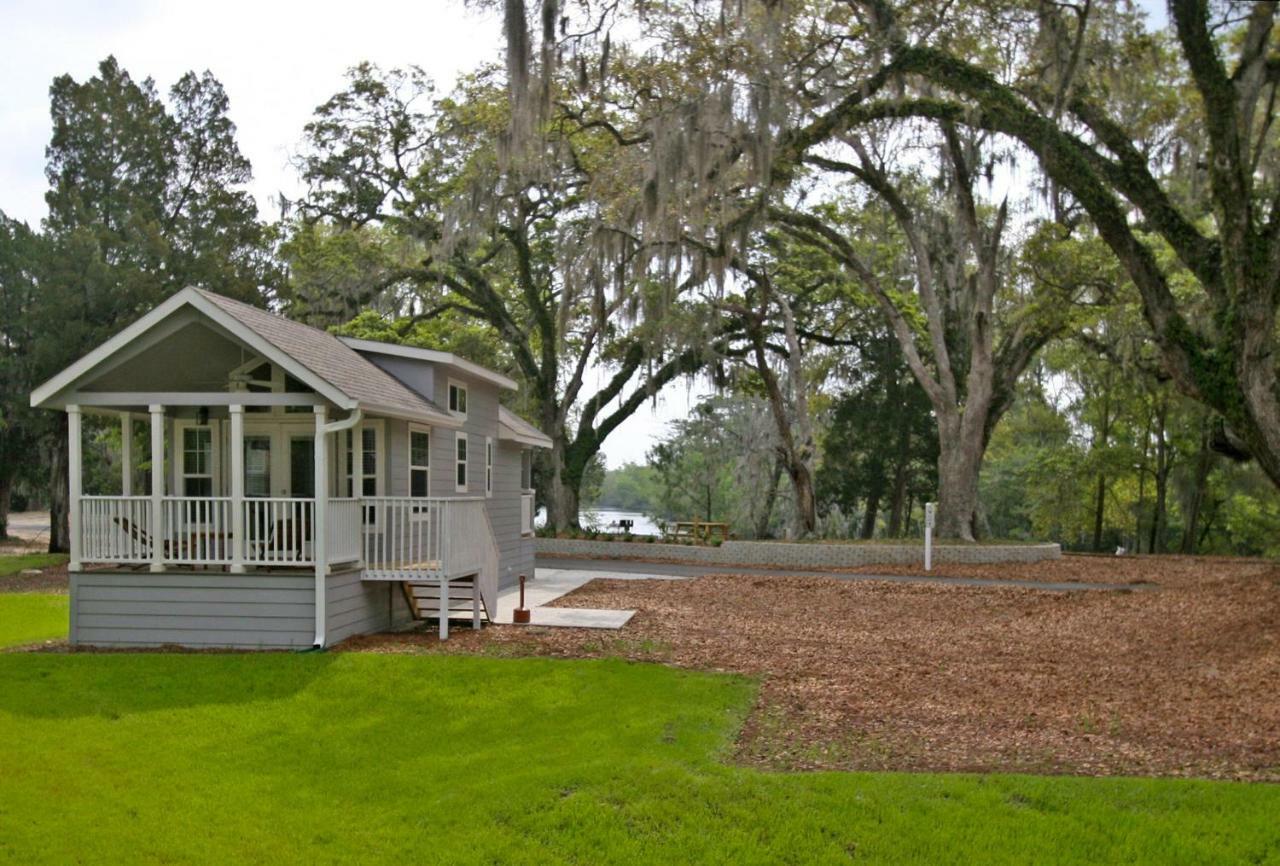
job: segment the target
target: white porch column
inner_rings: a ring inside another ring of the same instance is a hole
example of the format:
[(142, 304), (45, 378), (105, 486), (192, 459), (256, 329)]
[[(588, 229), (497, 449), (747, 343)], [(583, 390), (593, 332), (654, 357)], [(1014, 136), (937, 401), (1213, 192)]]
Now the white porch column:
[(239, 404), (229, 406), (230, 416), (230, 443), (231, 455), (230, 466), (231, 482), (230, 486), (231, 506), (231, 571), (237, 573), (245, 572), (246, 542), (244, 512), (244, 406)]
[(349, 433), (351, 437), (351, 496), (358, 500), (363, 498), (363, 463), (364, 457), (362, 423), (357, 423), (351, 429)]
[(125, 497), (133, 496), (133, 443), (132, 438), (133, 426), (131, 413), (127, 411), (120, 413), (121, 427), (121, 494)]
[(163, 504), (165, 488), (164, 416), (164, 405), (152, 404), (149, 406), (150, 418), (151, 448), (151, 519), (148, 532), (152, 542), (152, 555), (150, 568), (152, 572), (164, 571), (164, 555), (165, 529), (163, 511)]
[(327, 615), (326, 588), (328, 570), (327, 547), (328, 474), (327, 435), (326, 427), (327, 411), (324, 405), (314, 407), (315, 421), (313, 487), (314, 495), (312, 537), (312, 557), (315, 568), (315, 645), (322, 647), (326, 645), (326, 619)]
[(79, 571), (81, 567), (81, 526), (82, 470), (82, 419), (80, 407), (76, 405), (68, 405), (66, 409), (68, 420), (68, 480), (69, 484), (68, 507), (68, 520), (70, 539), (69, 571)]

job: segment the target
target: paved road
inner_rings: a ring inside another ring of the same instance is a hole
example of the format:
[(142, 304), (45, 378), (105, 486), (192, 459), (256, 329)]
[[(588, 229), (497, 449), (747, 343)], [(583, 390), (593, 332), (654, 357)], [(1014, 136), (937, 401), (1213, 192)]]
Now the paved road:
[(739, 574), (793, 577), (821, 577), (855, 581), (875, 581), (981, 587), (1013, 587), (1060, 592), (1149, 590), (1158, 588), (1153, 584), (1126, 584), (1059, 582), (951, 577), (924, 575), (884, 575), (839, 573), (819, 571), (791, 570), (755, 566), (725, 565), (716, 566), (687, 563), (666, 563), (613, 560), (577, 559), (538, 555), (536, 561), (538, 569), (550, 569), (648, 574), (662, 574), (685, 577), (695, 577), (708, 574)]

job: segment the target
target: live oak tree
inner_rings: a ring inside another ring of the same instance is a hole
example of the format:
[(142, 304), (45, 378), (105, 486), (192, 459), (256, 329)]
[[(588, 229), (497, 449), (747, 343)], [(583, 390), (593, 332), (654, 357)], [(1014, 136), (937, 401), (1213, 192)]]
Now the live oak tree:
[[(1143, 313), (1168, 372), (1181, 391), (1216, 411), (1226, 420), (1231, 448), (1247, 451), (1280, 486), (1280, 388), (1277, 383), (1276, 317), (1280, 280), (1280, 152), (1274, 120), (1280, 72), (1280, 50), (1274, 25), (1277, 4), (1172, 0), (1168, 6), (1179, 61), (1170, 69), (1161, 61), (1159, 41), (1137, 26), (1094, 29), (1088, 16), (1100, 17), (1107, 5), (1060, 6), (1047, 20), (1058, 20), (1057, 29), (1083, 34), (1082, 49), (1097, 62), (1045, 68), (1028, 65), (1020, 75), (999, 76), (903, 24), (902, 10), (884, 2), (869, 3), (881, 25), (876, 40), (884, 58), (882, 80), (928, 82), (929, 88), (838, 105), (824, 116), (824, 128), (851, 128), (871, 117), (929, 117), (996, 131), (1020, 141), (1038, 159), (1046, 175), (1082, 208), (1128, 273), (1141, 296)], [(1152, 124), (1153, 103), (1134, 106), (1112, 96), (1127, 93), (1126, 80), (1159, 81), (1165, 94), (1174, 95), (1169, 122)], [(1166, 244), (1176, 257), (1177, 268), (1161, 267), (1158, 246)]]
[(514, 148), (506, 133), (513, 106), (489, 69), (466, 78), (455, 95), (437, 100), (419, 70), (384, 72), (365, 64), (352, 70), (350, 86), (317, 109), (298, 163), (309, 190), (298, 206), (306, 231), (323, 231), (328, 243), (348, 232), (378, 230), (395, 236), (395, 257), (386, 257), (372, 270), (377, 277), (360, 288), (363, 304), (391, 293), (414, 296), (415, 318), (430, 318), (452, 311), (488, 324), (508, 351), (526, 397), (522, 408), (554, 442), (539, 472), (551, 527), (577, 526), (578, 502), (585, 473), (608, 436), (670, 381), (697, 372), (722, 344), (720, 323), (693, 291), (704, 283), (706, 271), (679, 263), (662, 273), (651, 267), (644, 241), (604, 226), (602, 212), (627, 205), (621, 184), (629, 166), (609, 131), (568, 119), (539, 127), (536, 158)]

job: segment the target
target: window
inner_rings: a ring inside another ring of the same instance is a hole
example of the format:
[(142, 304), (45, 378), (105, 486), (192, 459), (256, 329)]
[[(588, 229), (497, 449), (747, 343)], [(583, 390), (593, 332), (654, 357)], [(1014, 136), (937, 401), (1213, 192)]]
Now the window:
[(468, 483), (467, 472), (467, 434), (459, 432), (456, 439), (456, 492), (466, 492)]
[(526, 448), (521, 451), (521, 489), (528, 492), (533, 490), (532, 477), (532, 454), (530, 450)]
[[(367, 420), (340, 439), (337, 453), (339, 476), (346, 481), (339, 485), (339, 494), (351, 497), (377, 497), (385, 495), (384, 428), (381, 419)], [(361, 509), (363, 523), (367, 529), (376, 528), (380, 522), (379, 508), (376, 504), (366, 502)], [(360, 457), (358, 462), (355, 455), (358, 447)], [(357, 444), (356, 435), (360, 437)]]
[(346, 456), (347, 496), (378, 496), (378, 430), (369, 426), (363, 426), (358, 430), (361, 437), (361, 465), (358, 472), (352, 470), (355, 459), (355, 450), (353, 440), (353, 431), (348, 431), (347, 436), (348, 446)]
[(467, 414), (467, 387), (458, 383), (451, 381), (448, 386), (448, 405), (449, 411), (457, 415), (465, 417)]
[(494, 448), (494, 443), (492, 437), (486, 437), (485, 447), (485, 488), (486, 496), (492, 496), (493, 490)]
[(213, 495), (213, 480), (214, 476), (212, 438), (212, 429), (208, 426), (190, 426), (183, 428), (182, 443), (182, 495), (193, 497), (209, 497)]
[(430, 453), (430, 429), (409, 425), (409, 494), (413, 497), (429, 497)]

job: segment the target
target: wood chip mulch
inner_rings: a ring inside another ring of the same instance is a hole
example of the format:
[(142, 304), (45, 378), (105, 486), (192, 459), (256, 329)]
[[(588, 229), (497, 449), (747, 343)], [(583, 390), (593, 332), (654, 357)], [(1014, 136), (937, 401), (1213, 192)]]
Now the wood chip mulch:
[(67, 566), (65, 564), (41, 569), (39, 574), (24, 574), (20, 573), (0, 577), (0, 593), (19, 592), (67, 593), (69, 589)]
[(638, 609), (638, 614), (620, 632), (497, 626), (475, 633), (461, 627), (445, 645), (424, 632), (365, 637), (347, 643), (346, 649), (594, 657), (615, 656), (760, 677), (760, 697), (737, 743), (737, 760), (766, 768), (1016, 772), (1185, 776), (1280, 782), (1280, 567), (1263, 562), (1164, 557), (1074, 558), (1032, 566), (949, 567), (940, 572), (968, 576), (1158, 584), (1156, 590), (1053, 593), (1015, 587), (981, 588), (805, 578), (716, 575), (684, 581), (596, 580), (560, 600), (558, 606)]

